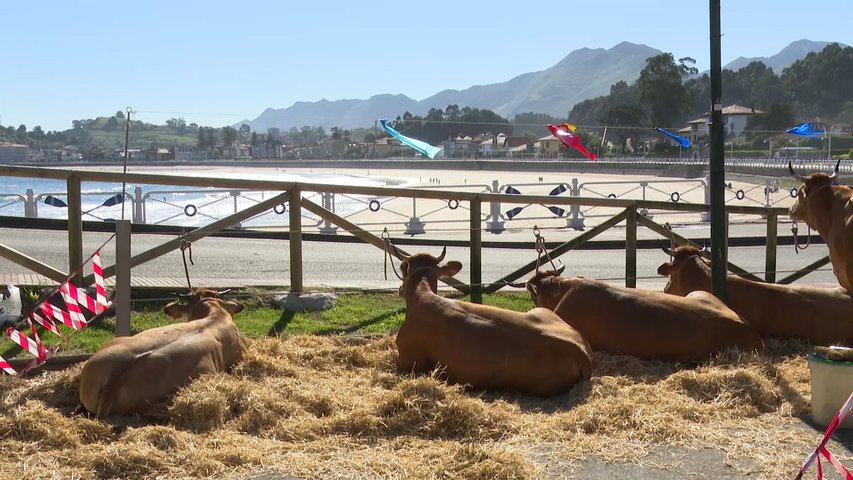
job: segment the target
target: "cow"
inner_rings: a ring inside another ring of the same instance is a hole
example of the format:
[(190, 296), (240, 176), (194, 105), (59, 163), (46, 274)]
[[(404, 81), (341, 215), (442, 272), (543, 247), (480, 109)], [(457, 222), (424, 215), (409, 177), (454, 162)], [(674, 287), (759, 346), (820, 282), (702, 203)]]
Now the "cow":
[[(841, 287), (825, 288), (802, 285), (783, 285), (758, 282), (731, 275), (726, 275), (726, 303), (763, 337), (796, 338), (807, 340), (816, 345), (830, 345), (839, 342), (853, 345), (853, 299), (848, 291)], [(658, 273), (670, 277), (664, 292), (676, 295), (687, 295), (697, 291), (711, 291), (711, 269), (709, 263), (703, 258), (699, 249), (688, 246), (681, 246), (674, 250), (663, 249), (674, 259), (659, 266)]]
[(556, 270), (538, 271), (524, 284), (512, 286), (525, 286), (536, 306), (552, 310), (586, 338), (593, 350), (651, 359), (678, 362), (699, 362), (729, 347), (737, 347), (745, 351), (763, 351), (763, 343), (758, 334), (734, 312), (712, 295), (705, 292), (696, 292), (684, 298), (653, 291), (615, 286), (582, 276), (564, 277), (560, 275), (564, 266)]
[(791, 162), (789, 160), (789, 171), (794, 178), (802, 182), (797, 192), (797, 198), (789, 210), (789, 217), (795, 221), (801, 221), (818, 232), (827, 245), (834, 273), (842, 287), (853, 293), (853, 200), (853, 188), (834, 184), (837, 177), (840, 164), (840, 159), (831, 175), (817, 172), (805, 177), (799, 175), (794, 172)]
[(129, 337), (117, 337), (105, 343), (84, 365), (80, 375), (79, 396), (83, 407), (103, 420), (111, 414), (143, 413), (153, 404), (163, 401), (196, 378), (207, 373), (227, 371), (243, 358), (246, 343), (231, 317), (243, 309), (242, 303), (220, 299), (215, 291), (197, 290), (190, 294), (186, 303), (173, 302), (164, 307), (164, 312), (176, 320), (186, 315), (189, 321), (146, 330)]
[(398, 366), (401, 371), (419, 374), (435, 371), (448, 382), (467, 385), (474, 388), (507, 391), (533, 396), (546, 397), (567, 392), (575, 385), (591, 377), (592, 363), (590, 347), (580, 334), (547, 309), (535, 308), (525, 313), (446, 298), (437, 294), (438, 278), (453, 276), (461, 270), (462, 264), (455, 260), (439, 266), (446, 254), (446, 246), (438, 258), (424, 252), (409, 256), (396, 252), (401, 259), (402, 284), (399, 291), (406, 304), (405, 320), (397, 334)]

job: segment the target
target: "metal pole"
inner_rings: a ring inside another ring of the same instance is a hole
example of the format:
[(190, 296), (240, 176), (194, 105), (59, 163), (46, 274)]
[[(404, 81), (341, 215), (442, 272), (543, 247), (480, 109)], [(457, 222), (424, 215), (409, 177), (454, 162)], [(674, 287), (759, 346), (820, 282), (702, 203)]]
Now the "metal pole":
[(727, 262), (725, 249), (727, 241), (726, 235), (724, 185), (725, 180), (724, 169), (724, 128), (722, 114), (721, 51), (720, 0), (710, 0), (710, 50), (711, 66), (710, 70), (711, 86), (711, 122), (709, 126), (710, 130), (710, 185), (711, 233), (712, 291), (720, 300), (725, 301), (726, 297), (726, 266)]
[(470, 202), (470, 271), (471, 301), (475, 303), (482, 303), (482, 294), (483, 290), (482, 281), (482, 244), (481, 209), (481, 200), (475, 199)]
[(629, 208), (626, 220), (626, 271), (625, 286), (629, 288), (636, 288), (637, 278), (637, 217), (638, 213), (636, 208)]
[(765, 271), (765, 281), (769, 283), (775, 283), (776, 279), (776, 271), (777, 250), (778, 236), (777, 232), (778, 224), (778, 217), (775, 212), (769, 211), (767, 215), (767, 235), (766, 248)]

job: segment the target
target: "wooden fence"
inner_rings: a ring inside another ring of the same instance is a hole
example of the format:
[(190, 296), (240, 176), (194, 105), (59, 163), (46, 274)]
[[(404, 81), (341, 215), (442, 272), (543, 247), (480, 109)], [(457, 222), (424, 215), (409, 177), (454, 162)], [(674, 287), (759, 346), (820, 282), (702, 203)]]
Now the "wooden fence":
[[(226, 217), (192, 230), (141, 253), (130, 256), (130, 225), (128, 221), (117, 221), (117, 262), (104, 268), (105, 279), (116, 275), (116, 304), (127, 309), (123, 314), (117, 310), (117, 322), (122, 333), (129, 331), (129, 279), (132, 268), (180, 248), (182, 241), (193, 242), (283, 204), (287, 203), (290, 274), (290, 291), (303, 292), (302, 245), (302, 215), (303, 209), (344, 230), (364, 242), (382, 249), (386, 247), (385, 240), (346, 218), (304, 197), (305, 193), (339, 194), (453, 201), (466, 204), (469, 216), (470, 278), (468, 285), (452, 278), (443, 280), (460, 291), (469, 294), (474, 302), (480, 302), (483, 293), (494, 292), (506, 284), (523, 278), (537, 267), (534, 261), (487, 284), (482, 278), (482, 232), (484, 228), (483, 204), (545, 204), (566, 207), (605, 207), (619, 211), (576, 237), (552, 249), (549, 255), (556, 257), (580, 246), (618, 224), (625, 222), (625, 284), (635, 288), (637, 275), (637, 231), (640, 226), (683, 244), (693, 243), (641, 213), (651, 211), (707, 213), (709, 205), (672, 202), (609, 198), (570, 197), (387, 187), (340, 185), (283, 181), (178, 176), (136, 173), (104, 172), (12, 166), (0, 166), (0, 176), (65, 180), (67, 187), (68, 272), (73, 272), (84, 261), (81, 197), (81, 182), (106, 182), (273, 191), (277, 194)], [(784, 278), (776, 279), (777, 226), (779, 215), (787, 214), (787, 208), (729, 205), (725, 212), (766, 218), (765, 278), (761, 279), (730, 263), (727, 269), (736, 274), (759, 281), (789, 283), (828, 263), (826, 257)], [(68, 274), (0, 243), (0, 255), (28, 269), (59, 282), (65, 281)], [(79, 285), (92, 285), (94, 278), (78, 275), (72, 282)]]

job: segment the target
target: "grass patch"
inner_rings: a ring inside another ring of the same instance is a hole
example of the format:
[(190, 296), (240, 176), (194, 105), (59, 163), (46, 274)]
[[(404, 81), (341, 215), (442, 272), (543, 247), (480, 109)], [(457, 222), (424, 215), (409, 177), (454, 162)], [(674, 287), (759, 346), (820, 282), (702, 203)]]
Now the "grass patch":
[[(392, 333), (397, 331), (405, 319), (405, 301), (395, 293), (348, 293), (339, 295), (335, 306), (329, 310), (297, 313), (287, 312), (271, 304), (272, 295), (264, 292), (254, 292), (240, 299), (246, 304), (246, 309), (233, 319), (246, 337), (254, 339), (269, 337), (285, 338), (297, 334), (331, 335), (354, 334), (359, 335)], [(115, 328), (115, 316), (107, 316), (97, 320), (76, 333), (64, 326), (59, 327), (67, 337), (61, 348), (62, 353), (94, 352), (105, 342), (114, 337)], [(131, 334), (176, 322), (162, 312), (162, 304), (139, 301), (134, 303), (131, 315)], [(527, 311), (534, 306), (526, 293), (500, 293), (484, 295), (484, 304), (520, 311)], [(11, 358), (27, 355), (4, 335), (0, 346), (0, 356)], [(59, 339), (49, 332), (40, 331), (39, 335), (46, 346), (54, 345)], [(453, 296), (458, 299), (468, 301), (469, 297)], [(24, 327), (23, 332), (29, 335), (29, 329)]]

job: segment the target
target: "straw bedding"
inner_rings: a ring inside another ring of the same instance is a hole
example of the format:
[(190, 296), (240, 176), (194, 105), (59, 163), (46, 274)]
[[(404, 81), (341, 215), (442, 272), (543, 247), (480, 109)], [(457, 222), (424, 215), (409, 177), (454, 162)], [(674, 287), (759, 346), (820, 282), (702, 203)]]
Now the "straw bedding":
[[(79, 366), (25, 380), (4, 376), (0, 382), (0, 478), (281, 478), (282, 474), (298, 478), (544, 478), (571, 475), (574, 463), (586, 459), (644, 464), (649, 469), (671, 469), (678, 465), (646, 465), (644, 459), (653, 451), (675, 446), (682, 449), (723, 449), (727, 464), (756, 478), (792, 477), (821, 434), (802, 422), (810, 416), (807, 343), (769, 341), (763, 356), (730, 351), (699, 365), (679, 365), (596, 353), (594, 378), (565, 395), (544, 399), (470, 390), (446, 384), (432, 376), (413, 377), (396, 373), (394, 336), (367, 338), (304, 336), (253, 341), (247, 357), (232, 373), (204, 376), (146, 415), (111, 418), (107, 424), (76, 413)], [(829, 448), (844, 461), (850, 462), (850, 450), (833, 443)]]

